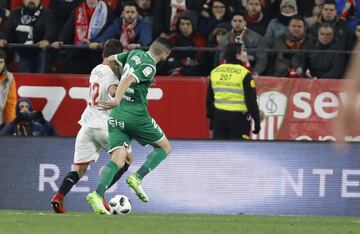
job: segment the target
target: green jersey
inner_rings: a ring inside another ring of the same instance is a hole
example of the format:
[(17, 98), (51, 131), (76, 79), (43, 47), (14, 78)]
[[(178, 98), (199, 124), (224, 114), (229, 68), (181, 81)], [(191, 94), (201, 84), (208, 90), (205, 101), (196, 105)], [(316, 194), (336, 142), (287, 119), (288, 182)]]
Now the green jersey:
[(152, 144), (158, 141), (164, 137), (164, 133), (155, 121), (149, 114), (147, 108), (147, 96), (149, 86), (153, 83), (156, 70), (156, 61), (146, 52), (137, 49), (129, 52), (121, 53), (116, 55), (116, 60), (123, 68), (122, 72), (123, 72), (122, 78), (132, 74), (136, 79), (136, 83), (132, 83), (126, 91), (120, 104), (113, 109), (110, 114), (108, 123), (109, 135), (108, 145), (110, 152), (114, 149), (123, 146), (129, 146), (134, 137), (140, 144), (145, 145)]
[(145, 106), (147, 109), (147, 98), (148, 90), (149, 86), (153, 83), (156, 70), (156, 61), (152, 58), (150, 54), (139, 49), (136, 49), (129, 52), (120, 53), (116, 55), (116, 59), (119, 64), (123, 67), (122, 72), (122, 79), (130, 74), (136, 78), (136, 83), (132, 83), (126, 91), (122, 100), (120, 106), (124, 104), (139, 104)]

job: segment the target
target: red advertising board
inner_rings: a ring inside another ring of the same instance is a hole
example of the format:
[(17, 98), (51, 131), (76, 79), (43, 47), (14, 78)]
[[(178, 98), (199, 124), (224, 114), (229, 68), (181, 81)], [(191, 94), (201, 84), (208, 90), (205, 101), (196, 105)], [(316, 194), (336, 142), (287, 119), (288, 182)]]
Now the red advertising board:
[[(330, 141), (335, 139), (332, 135), (332, 123), (337, 116), (340, 108), (347, 100), (347, 94), (341, 91), (343, 86), (344, 80), (306, 79), (268, 78), (256, 78), (257, 83), (258, 99), (260, 108), (265, 114), (265, 118), (262, 124), (262, 130), (258, 136), (252, 136), (256, 139), (301, 140)], [(360, 141), (360, 133), (359, 131), (348, 137), (344, 140), (351, 141)]]
[[(149, 110), (151, 114), (166, 133), (169, 138), (208, 138), (208, 125), (205, 110), (206, 86), (207, 82), (205, 78), (189, 78), (185, 79), (175, 78), (163, 78), (159, 77), (156, 81), (155, 85), (149, 90)], [(87, 104), (86, 99), (88, 96), (88, 76), (84, 75), (70, 75), (38, 74), (23, 74), (19, 73), (15, 75), (19, 96), (29, 97), (33, 102), (35, 110), (42, 110), (45, 118), (53, 123), (59, 135), (64, 136), (75, 136), (80, 127), (77, 123), (81, 115)]]
[[(252, 136), (253, 139), (277, 140), (333, 140), (331, 124), (333, 119), (337, 116), (339, 108), (347, 99), (346, 93), (341, 92), (341, 88), (344, 81), (340, 80), (318, 80), (256, 77), (259, 106), (266, 116), (262, 124), (262, 129), (259, 135)], [(208, 122), (206, 116), (206, 109), (205, 105), (207, 85), (207, 79), (200, 77), (172, 78), (165, 77), (157, 77), (155, 85), (149, 90), (149, 111), (170, 138), (180, 138), (203, 139), (209, 138)], [(75, 136), (79, 128), (78, 121), (86, 105), (86, 100), (88, 93), (87, 75), (22, 74), (15, 74), (19, 96), (25, 96), (31, 98), (34, 103), (34, 109), (43, 111), (45, 118), (52, 122), (61, 136)], [(360, 132), (346, 138), (346, 140), (360, 140)]]

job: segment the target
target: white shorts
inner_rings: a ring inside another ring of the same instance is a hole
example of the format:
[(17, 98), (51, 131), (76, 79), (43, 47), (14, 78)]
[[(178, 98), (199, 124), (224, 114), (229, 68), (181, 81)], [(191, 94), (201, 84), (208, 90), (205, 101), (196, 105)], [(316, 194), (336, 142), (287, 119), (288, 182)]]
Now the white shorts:
[(100, 151), (102, 148), (106, 150), (106, 146), (108, 138), (108, 129), (97, 129), (86, 127), (81, 127), (77, 135), (75, 144), (74, 163), (76, 165), (86, 164), (92, 162), (96, 162), (100, 154)]

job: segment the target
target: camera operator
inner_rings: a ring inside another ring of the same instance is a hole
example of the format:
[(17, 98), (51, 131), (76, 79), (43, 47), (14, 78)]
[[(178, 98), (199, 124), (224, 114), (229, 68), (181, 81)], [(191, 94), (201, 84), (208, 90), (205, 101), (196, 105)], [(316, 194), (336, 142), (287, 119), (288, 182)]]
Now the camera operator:
[(27, 98), (22, 98), (17, 101), (16, 107), (16, 116), (15, 120), (9, 123), (1, 130), (0, 135), (28, 136), (49, 136), (56, 135), (55, 131), (51, 123), (45, 120), (42, 113), (40, 112), (33, 111), (32, 104), (31, 100)]

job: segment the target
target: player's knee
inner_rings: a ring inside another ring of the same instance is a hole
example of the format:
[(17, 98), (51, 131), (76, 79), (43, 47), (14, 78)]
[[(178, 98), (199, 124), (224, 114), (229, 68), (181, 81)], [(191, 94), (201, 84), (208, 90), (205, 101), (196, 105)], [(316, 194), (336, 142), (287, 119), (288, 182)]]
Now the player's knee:
[(114, 161), (116, 165), (117, 165), (119, 169), (123, 167), (124, 167), (125, 163), (125, 160), (117, 160), (115, 161)]
[(125, 164), (127, 153), (127, 152), (126, 148), (119, 148), (112, 152), (112, 155), (111, 160), (115, 163), (116, 163), (119, 168), (122, 168)]
[(167, 155), (169, 155), (171, 153), (172, 149), (171, 145), (169, 144), (167, 144), (163, 146), (162, 149), (166, 154)]
[(132, 153), (128, 153), (126, 156), (125, 162), (129, 165), (131, 165), (132, 161), (133, 161), (133, 157)]

